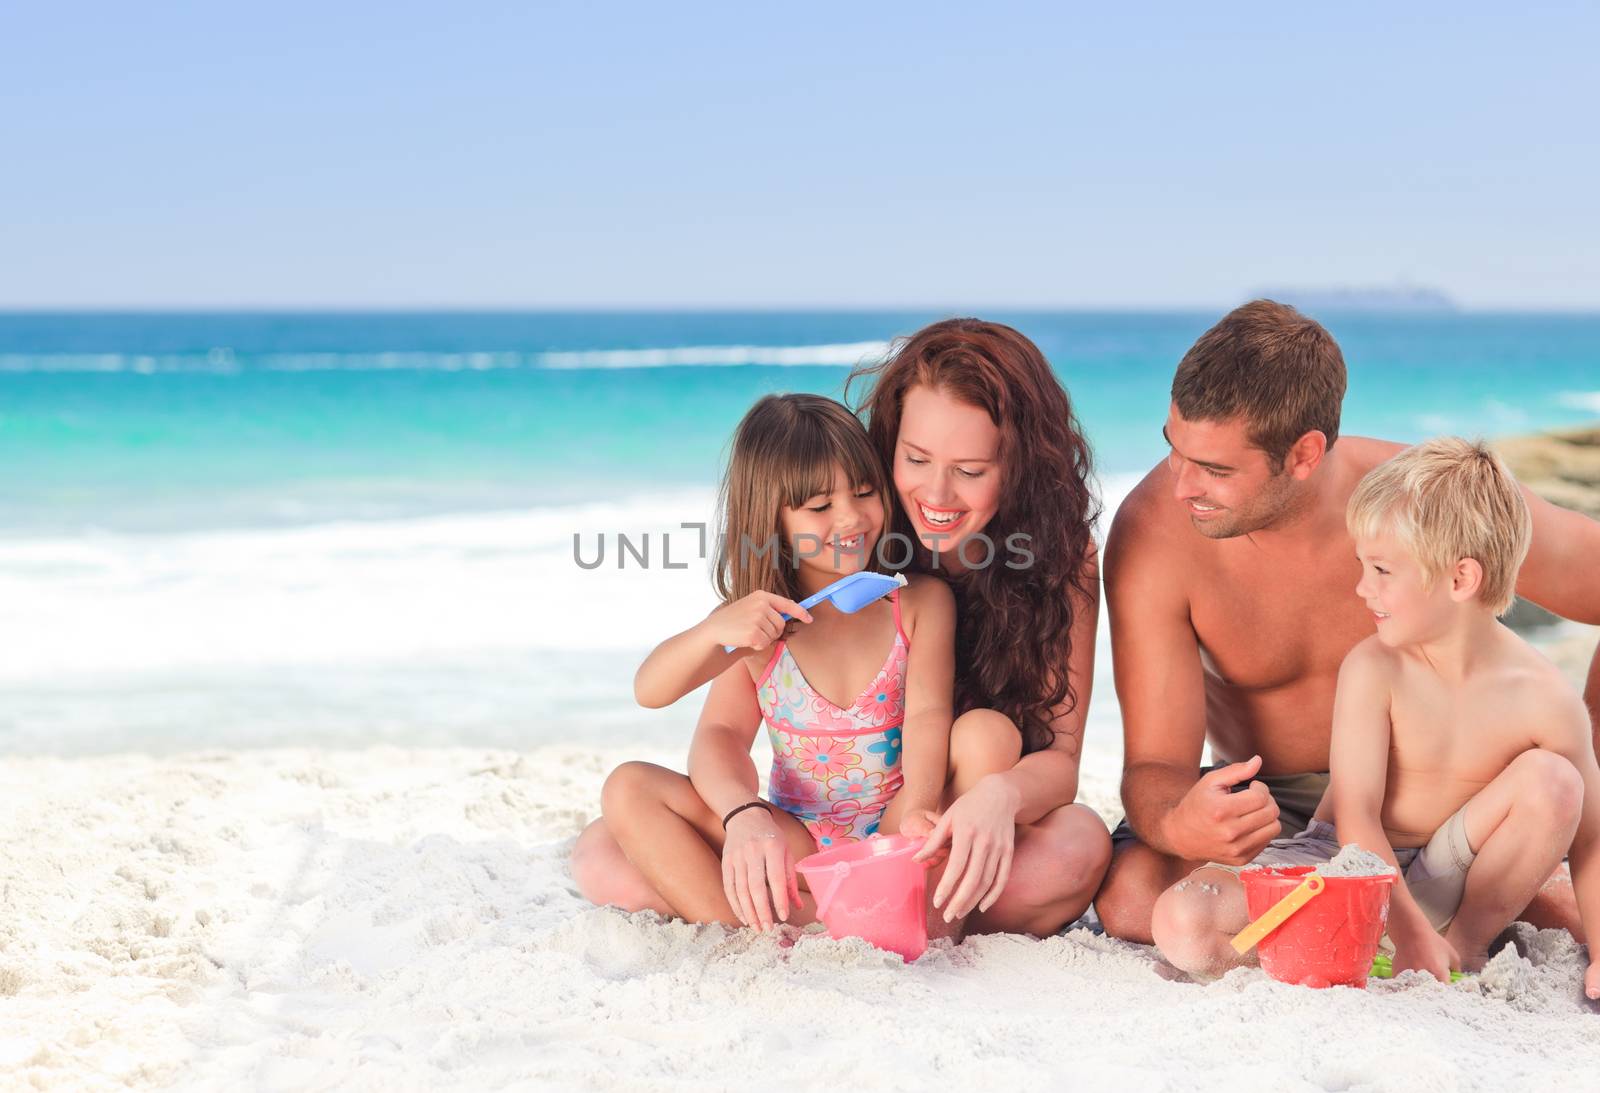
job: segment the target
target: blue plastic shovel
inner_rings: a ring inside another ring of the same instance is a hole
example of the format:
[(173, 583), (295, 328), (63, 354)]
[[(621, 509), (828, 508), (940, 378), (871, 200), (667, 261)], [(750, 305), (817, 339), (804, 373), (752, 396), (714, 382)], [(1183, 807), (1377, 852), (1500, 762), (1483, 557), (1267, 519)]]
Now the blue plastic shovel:
[[(824, 601), (830, 601), (836, 609), (845, 613), (853, 613), (908, 583), (903, 574), (887, 575), (864, 571), (848, 575), (830, 584), (800, 602), (799, 606), (807, 610)], [(737, 646), (724, 646), (726, 652), (733, 652)], [(791, 616), (782, 613), (782, 618), (789, 620)]]

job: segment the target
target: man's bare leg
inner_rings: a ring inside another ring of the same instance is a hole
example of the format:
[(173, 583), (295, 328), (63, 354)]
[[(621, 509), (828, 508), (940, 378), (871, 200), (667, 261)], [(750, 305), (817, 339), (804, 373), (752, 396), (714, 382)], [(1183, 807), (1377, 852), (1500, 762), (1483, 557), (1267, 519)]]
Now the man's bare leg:
[(1096, 911), (1108, 934), (1119, 939), (1145, 944), (1153, 944), (1152, 915), (1155, 904), (1162, 894), (1204, 863), (1188, 862), (1160, 853), (1137, 841), (1125, 843), (1115, 851), (1104, 883), (1094, 900)]
[(1153, 909), (1152, 928), (1155, 943), (1164, 958), (1184, 972), (1203, 978), (1214, 978), (1237, 966), (1256, 963), (1253, 953), (1243, 958), (1231, 947), (1231, 939), (1250, 922), (1243, 886), (1237, 875), (1226, 869), (1207, 866), (1195, 870), (1160, 896)]
[(1564, 862), (1556, 868), (1517, 919), (1541, 928), (1566, 929), (1581, 945), (1588, 941), (1583, 928), (1568, 866)]
[(1468, 874), (1460, 908), (1444, 935), (1459, 955), (1463, 971), (1477, 971), (1487, 959), (1489, 944), (1544, 885), (1570, 845), (1581, 813), (1583, 790), (1582, 778), (1570, 762), (1555, 753), (1536, 748), (1523, 752), (1466, 805), (1465, 819), (1468, 842), (1479, 849)]

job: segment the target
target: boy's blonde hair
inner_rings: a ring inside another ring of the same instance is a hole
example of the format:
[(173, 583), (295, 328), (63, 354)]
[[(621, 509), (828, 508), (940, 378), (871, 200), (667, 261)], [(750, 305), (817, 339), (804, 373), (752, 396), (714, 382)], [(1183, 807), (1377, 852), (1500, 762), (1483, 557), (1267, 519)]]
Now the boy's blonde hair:
[(1353, 536), (1370, 538), (1385, 532), (1393, 534), (1418, 563), (1429, 586), (1466, 557), (1478, 561), (1484, 573), (1478, 597), (1499, 617), (1514, 603), (1516, 578), (1531, 541), (1531, 517), (1522, 493), (1502, 459), (1482, 441), (1471, 442), (1455, 437), (1438, 437), (1407, 449), (1363, 476), (1347, 506), (1347, 525)]

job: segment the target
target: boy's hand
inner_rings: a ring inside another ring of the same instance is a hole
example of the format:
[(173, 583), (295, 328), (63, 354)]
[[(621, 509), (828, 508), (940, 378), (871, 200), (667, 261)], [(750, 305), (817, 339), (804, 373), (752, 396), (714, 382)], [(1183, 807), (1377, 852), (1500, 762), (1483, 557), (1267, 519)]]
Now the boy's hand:
[(781, 615), (788, 614), (794, 621), (808, 623), (812, 621), (811, 614), (794, 601), (767, 591), (757, 591), (718, 608), (699, 624), (699, 628), (708, 641), (718, 646), (762, 650), (784, 636), (789, 624)]
[(1460, 959), (1452, 945), (1430, 925), (1409, 935), (1397, 936), (1391, 929), (1391, 936), (1396, 946), (1392, 964), (1396, 974), (1406, 970), (1426, 971), (1445, 983), (1450, 983), (1450, 972), (1460, 969)]

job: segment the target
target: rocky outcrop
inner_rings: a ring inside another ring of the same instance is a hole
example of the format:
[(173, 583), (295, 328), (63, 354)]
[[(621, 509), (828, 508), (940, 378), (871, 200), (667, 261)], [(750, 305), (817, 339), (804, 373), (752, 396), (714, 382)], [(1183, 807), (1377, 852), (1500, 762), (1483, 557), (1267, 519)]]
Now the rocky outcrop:
[(1582, 512), (1594, 519), (1600, 519), (1600, 424), (1501, 439), (1493, 444), (1521, 483), (1553, 503)]

